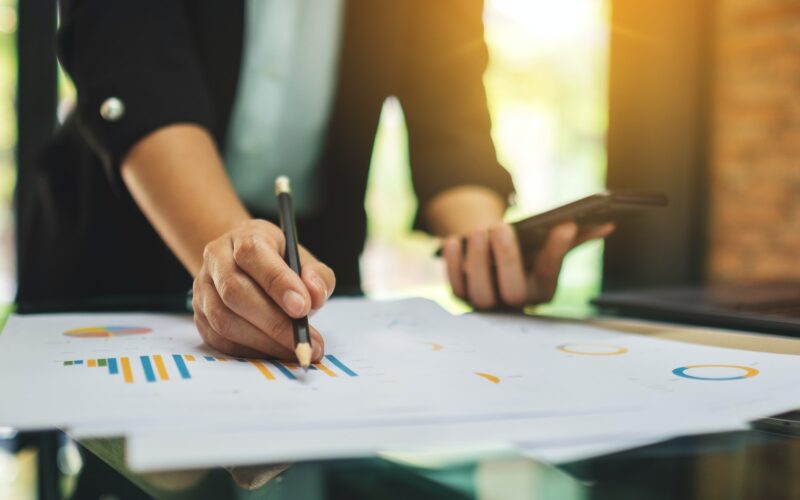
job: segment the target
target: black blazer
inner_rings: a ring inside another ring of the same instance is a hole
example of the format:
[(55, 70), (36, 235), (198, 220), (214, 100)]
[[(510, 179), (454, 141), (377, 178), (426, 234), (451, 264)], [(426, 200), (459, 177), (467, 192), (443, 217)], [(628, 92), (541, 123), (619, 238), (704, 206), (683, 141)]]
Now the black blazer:
[[(77, 105), (42, 156), (32, 176), (34, 188), (19, 205), (19, 300), (22, 305), (49, 300), (103, 298), (107, 300), (134, 295), (182, 294), (191, 287), (191, 278), (144, 218), (119, 178), (120, 163), (129, 149), (147, 134), (172, 123), (193, 123), (209, 129), (218, 145), (224, 143), (238, 82), (243, 40), (244, 0), (62, 0), (58, 48), (59, 59), (77, 88)], [(461, 184), (481, 184), (507, 195), (513, 190), (510, 179), (495, 157), (482, 78), (487, 62), (487, 50), (483, 40), (482, 0), (348, 0), (346, 8), (334, 103), (319, 167), (326, 190), (319, 219), (299, 222), (302, 242), (336, 271), (339, 291), (352, 291), (359, 286), (358, 259), (366, 234), (364, 196), (373, 142), (383, 101), (389, 96), (397, 96), (403, 107), (409, 131), (413, 184), (421, 207), (437, 192)], [(125, 104), (125, 113), (118, 121), (108, 121), (99, 114), (102, 103), (113, 96)]]

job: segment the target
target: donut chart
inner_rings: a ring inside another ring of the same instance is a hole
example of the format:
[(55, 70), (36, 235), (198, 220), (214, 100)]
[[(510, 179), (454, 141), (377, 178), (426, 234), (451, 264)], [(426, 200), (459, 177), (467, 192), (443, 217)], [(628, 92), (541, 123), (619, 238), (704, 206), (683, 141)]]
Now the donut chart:
[[(672, 371), (673, 374), (685, 379), (709, 381), (724, 381), (739, 380), (753, 377), (761, 373), (757, 369), (749, 366), (726, 364), (700, 364), (696, 365), (689, 365), (676, 368)], [(703, 375), (704, 371), (707, 374)]]
[(147, 327), (133, 326), (125, 326), (114, 325), (110, 326), (93, 326), (71, 329), (64, 332), (65, 336), (77, 338), (104, 338), (122, 336), (135, 335), (151, 333), (152, 329)]
[(573, 344), (564, 344), (557, 347), (558, 350), (565, 353), (577, 355), (592, 356), (612, 356), (625, 354), (629, 351), (626, 347), (606, 344), (584, 343), (575, 343)]

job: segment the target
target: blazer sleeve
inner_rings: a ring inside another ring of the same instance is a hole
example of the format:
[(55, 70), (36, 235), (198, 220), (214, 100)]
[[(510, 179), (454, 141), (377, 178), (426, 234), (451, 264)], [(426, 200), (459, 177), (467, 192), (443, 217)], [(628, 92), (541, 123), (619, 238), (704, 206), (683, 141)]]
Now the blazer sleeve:
[[(77, 92), (76, 118), (81, 134), (101, 160), (113, 184), (119, 183), (119, 167), (127, 152), (142, 138), (161, 127), (177, 123), (193, 123), (212, 131), (214, 127), (212, 105), (195, 49), (183, 2), (178, 0), (62, 0), (60, 4), (61, 25), (57, 37), (57, 48), (60, 62), (74, 82)], [(114, 113), (101, 113), (103, 104), (115, 99), (121, 104)]]
[[(491, 136), (491, 124), (483, 81), (483, 77), (488, 61), (488, 51), (483, 36), (483, 0), (409, 0), (400, 29), (399, 50), (398, 96), (404, 111), (409, 133), (409, 145), (413, 184), (421, 208), (439, 192), (461, 185), (481, 185), (493, 190), (507, 200), (514, 190), (510, 175), (498, 162)], [(418, 212), (415, 227), (422, 228), (423, 224)]]

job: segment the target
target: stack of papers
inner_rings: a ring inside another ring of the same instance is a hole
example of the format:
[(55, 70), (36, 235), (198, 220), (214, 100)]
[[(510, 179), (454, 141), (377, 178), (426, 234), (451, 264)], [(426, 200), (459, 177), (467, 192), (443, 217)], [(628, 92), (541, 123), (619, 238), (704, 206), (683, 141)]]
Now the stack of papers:
[(450, 449), (513, 449), (552, 462), (568, 461), (683, 435), (743, 429), (752, 419), (800, 407), (800, 359), (794, 356), (750, 352), (674, 342), (576, 324), (518, 316), (452, 316), (432, 302), (419, 299), (380, 303), (363, 299), (335, 299), (311, 320), (326, 338), (326, 358), (306, 374), (295, 363), (229, 357), (203, 346), (190, 317), (158, 314), (67, 314), (11, 317), (0, 339), (0, 425), (22, 429), (65, 428), (78, 437), (126, 436), (129, 467), (141, 471), (264, 463)]

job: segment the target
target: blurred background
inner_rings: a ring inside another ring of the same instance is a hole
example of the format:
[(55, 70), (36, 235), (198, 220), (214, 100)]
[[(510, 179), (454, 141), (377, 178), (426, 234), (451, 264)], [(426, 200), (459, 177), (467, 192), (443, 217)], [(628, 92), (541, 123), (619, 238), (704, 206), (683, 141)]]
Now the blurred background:
[[(494, 126), (493, 133), (500, 161), (513, 175), (519, 196), (516, 216), (532, 213), (600, 189), (604, 182), (604, 134), (606, 126), (607, 3), (599, 0), (565, 0), (557, 2), (522, 0), (487, 0), (485, 14), (487, 39), (492, 60), (485, 79)], [(385, 104), (375, 148), (366, 205), (369, 218), (369, 243), (362, 262), (366, 291), (382, 297), (422, 293), (445, 301), (448, 295), (441, 266), (429, 257), (436, 245), (420, 234), (409, 234), (417, 204), (410, 186), (405, 125), (398, 101), (390, 98)], [(16, 168), (14, 163), (16, 70), (15, 41), (17, 13), (15, 0), (0, 0), (0, 230), (2, 249), (0, 260), (0, 301), (11, 302), (14, 292), (13, 219), (11, 208)], [(597, 291), (599, 282), (600, 244), (592, 244), (575, 252), (565, 274), (558, 300), (580, 303)], [(59, 87), (59, 116), (73, 105), (74, 92), (62, 72)]]

